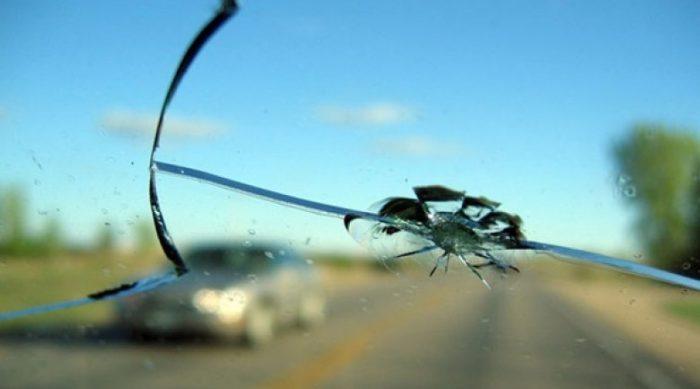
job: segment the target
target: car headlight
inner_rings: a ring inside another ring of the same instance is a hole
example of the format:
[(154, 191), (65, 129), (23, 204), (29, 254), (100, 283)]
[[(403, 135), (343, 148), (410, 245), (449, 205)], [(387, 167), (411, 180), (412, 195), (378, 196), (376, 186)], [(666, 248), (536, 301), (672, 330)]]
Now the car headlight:
[(239, 319), (242, 317), (248, 301), (248, 296), (246, 292), (240, 289), (234, 288), (228, 288), (222, 293), (219, 308), (219, 316), (225, 321), (234, 321)]
[(196, 292), (193, 297), (193, 303), (196, 308), (201, 311), (207, 313), (215, 313), (218, 311), (219, 307), (220, 296), (218, 291), (210, 289), (203, 289)]
[(236, 288), (229, 288), (224, 290), (203, 289), (196, 292), (193, 298), (193, 304), (199, 311), (217, 315), (222, 321), (229, 322), (238, 320), (242, 317), (248, 302), (248, 294), (243, 290)]

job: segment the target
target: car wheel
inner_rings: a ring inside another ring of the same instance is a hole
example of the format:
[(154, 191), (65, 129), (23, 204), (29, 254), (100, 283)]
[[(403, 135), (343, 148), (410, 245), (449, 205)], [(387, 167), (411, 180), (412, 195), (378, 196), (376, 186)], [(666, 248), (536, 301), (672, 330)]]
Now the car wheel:
[(255, 304), (249, 307), (247, 314), (245, 328), (245, 342), (251, 347), (258, 347), (268, 343), (274, 337), (275, 323), (275, 318), (273, 309), (268, 306), (260, 304)]
[(311, 328), (320, 325), (325, 319), (325, 298), (319, 293), (311, 293), (303, 296), (300, 301), (298, 317), (298, 324), (303, 328)]

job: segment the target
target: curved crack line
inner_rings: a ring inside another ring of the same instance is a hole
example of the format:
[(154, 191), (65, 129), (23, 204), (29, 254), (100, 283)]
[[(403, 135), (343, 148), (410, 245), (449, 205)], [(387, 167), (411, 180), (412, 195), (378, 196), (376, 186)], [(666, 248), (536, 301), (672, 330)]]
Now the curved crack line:
[(188, 269), (169, 233), (159, 204), (155, 175), (156, 169), (154, 157), (159, 145), (164, 120), (167, 109), (181, 81), (197, 55), (205, 44), (239, 8), (235, 0), (223, 0), (220, 7), (216, 13), (197, 34), (186, 50), (181, 59), (169, 86), (162, 104), (157, 124), (149, 162), (149, 198), (151, 211), (159, 242), (166, 256), (174, 265), (174, 272), (153, 275), (90, 294), (86, 297), (27, 308), (25, 309), (0, 313), (0, 321), (15, 319), (25, 316), (55, 311), (92, 303), (98, 301), (120, 298), (154, 289), (172, 282), (187, 273)]

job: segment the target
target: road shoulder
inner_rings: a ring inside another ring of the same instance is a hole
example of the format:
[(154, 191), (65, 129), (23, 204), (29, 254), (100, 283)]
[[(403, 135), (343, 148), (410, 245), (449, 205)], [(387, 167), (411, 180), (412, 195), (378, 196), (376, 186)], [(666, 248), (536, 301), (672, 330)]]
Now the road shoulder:
[(627, 282), (627, 280), (591, 280), (583, 282), (562, 280), (545, 283), (545, 287), (571, 305), (580, 310), (583, 315), (594, 317), (631, 338), (652, 355), (666, 362), (679, 375), (686, 377), (696, 385), (700, 384), (700, 331), (693, 324), (667, 314), (663, 308), (665, 303), (682, 299), (691, 299), (700, 297), (698, 293), (684, 292), (678, 289), (652, 285), (647, 283)]

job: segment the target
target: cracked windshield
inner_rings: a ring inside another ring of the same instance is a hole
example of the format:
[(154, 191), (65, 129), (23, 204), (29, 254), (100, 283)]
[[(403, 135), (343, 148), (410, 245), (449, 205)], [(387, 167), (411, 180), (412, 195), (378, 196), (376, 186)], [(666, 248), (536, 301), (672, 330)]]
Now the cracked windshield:
[(599, 3), (582, 1), (366, 2), (248, 2), (205, 0), (190, 2), (48, 2), (11, 0), (0, 5), (0, 323), (0, 386), (5, 387), (430, 387), (609, 387), (692, 388), (700, 385), (700, 7), (692, 1)]

